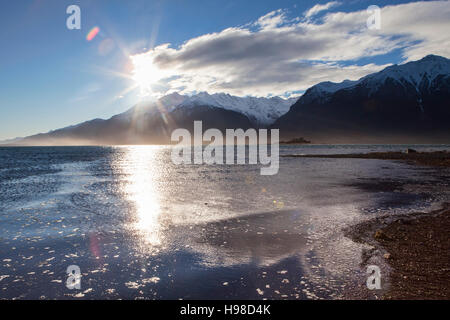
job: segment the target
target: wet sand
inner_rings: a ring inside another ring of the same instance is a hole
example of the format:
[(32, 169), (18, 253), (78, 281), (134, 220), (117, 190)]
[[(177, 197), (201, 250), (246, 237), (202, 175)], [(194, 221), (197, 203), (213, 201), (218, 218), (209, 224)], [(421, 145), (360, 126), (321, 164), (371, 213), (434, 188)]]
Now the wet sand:
[[(347, 236), (356, 242), (369, 245), (370, 249), (363, 252), (362, 267), (369, 265), (370, 261), (383, 259), (390, 270), (386, 287), (381, 290), (378, 298), (387, 299), (450, 299), (450, 204), (446, 202), (441, 209), (427, 213), (416, 213), (404, 215), (391, 215), (375, 218), (352, 227), (344, 231)], [(395, 160), (406, 161), (412, 164), (437, 167), (450, 167), (450, 152), (443, 151), (435, 152), (381, 152), (362, 154), (310, 155), (286, 155), (285, 157), (361, 159)], [(351, 298), (364, 299), (375, 297), (373, 295), (367, 296), (366, 290), (357, 290), (346, 295)]]
[(383, 295), (382, 299), (450, 299), (450, 204), (446, 203), (441, 209), (428, 213), (417, 213), (400, 216), (387, 216), (373, 219), (350, 228), (346, 233), (354, 241), (371, 245), (375, 248), (368, 252), (363, 261), (369, 261), (371, 255), (382, 255), (392, 269), (389, 276), (390, 283), (388, 288)]
[(407, 161), (416, 164), (421, 165), (445, 167), (450, 167), (450, 152), (446, 151), (437, 151), (435, 152), (416, 152), (412, 153), (400, 152), (377, 152), (362, 154), (345, 154), (323, 155), (283, 155), (282, 157), (314, 158), (330, 158), (361, 159), (368, 159), (391, 160), (398, 160)]

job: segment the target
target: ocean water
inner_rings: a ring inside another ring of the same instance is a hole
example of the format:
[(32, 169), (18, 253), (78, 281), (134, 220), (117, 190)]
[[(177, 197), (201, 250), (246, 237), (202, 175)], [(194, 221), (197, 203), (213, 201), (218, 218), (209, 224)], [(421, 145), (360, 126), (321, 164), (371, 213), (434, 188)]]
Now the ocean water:
[[(360, 265), (365, 246), (354, 242), (344, 236), (343, 229), (363, 220), (379, 215), (389, 215), (436, 208), (443, 201), (448, 201), (450, 192), (449, 169), (414, 166), (398, 161), (347, 159), (280, 158), (280, 172), (274, 176), (260, 176), (259, 165), (173, 165), (170, 155), (171, 148), (167, 146), (134, 146), (130, 147), (56, 147), (0, 148), (0, 299), (320, 299), (340, 299), (350, 290), (363, 287), (365, 270)], [(449, 145), (400, 146), (396, 145), (281, 146), (280, 154), (329, 154), (403, 150), (409, 147), (419, 150), (449, 150)], [(66, 286), (68, 266), (77, 265), (81, 272), (81, 289), (70, 289)], [(388, 272), (388, 266), (382, 265), (382, 270)]]

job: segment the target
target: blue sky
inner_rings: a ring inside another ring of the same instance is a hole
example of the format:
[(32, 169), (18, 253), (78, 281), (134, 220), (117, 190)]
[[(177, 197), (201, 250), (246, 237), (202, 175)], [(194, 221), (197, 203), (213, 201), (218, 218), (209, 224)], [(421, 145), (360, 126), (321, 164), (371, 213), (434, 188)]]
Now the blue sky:
[[(417, 7), (402, 5), (411, 1), (336, 1), (306, 19), (308, 10), (317, 5), (325, 5), (331, 1), (260, 0), (256, 1), (178, 0), (155, 1), (149, 0), (102, 0), (88, 1), (22, 0), (18, 1), (3, 1), (0, 13), (0, 132), (0, 140), (47, 131), (95, 118), (105, 118), (126, 110), (141, 99), (149, 99), (174, 91), (189, 93), (200, 91), (223, 92), (239, 95), (288, 95), (294, 92), (302, 92), (311, 85), (322, 80), (342, 81), (347, 78), (355, 78), (377, 70), (389, 64), (414, 59), (425, 53), (448, 55), (444, 43), (449, 39), (433, 35), (425, 26), (434, 23), (435, 32), (445, 33), (450, 30), (440, 17), (433, 19), (433, 14), (444, 15), (442, 4), (448, 7), (447, 1), (432, 6), (432, 1), (421, 3), (423, 13), (417, 14)], [(362, 30), (364, 20), (355, 28), (353, 17), (365, 17), (367, 6), (377, 3), (386, 13), (387, 26), (376, 34)], [(66, 25), (66, 8), (73, 3), (81, 7), (81, 30), (67, 30)], [(346, 38), (338, 42), (350, 50), (343, 50), (325, 38), (332, 32), (339, 32)], [(101, 32), (91, 41), (86, 40), (87, 33), (97, 25)], [(298, 48), (288, 42), (296, 35), (302, 36), (294, 43), (303, 43)], [(160, 76), (142, 80), (149, 73), (162, 71)], [(291, 63), (295, 63), (294, 72), (281, 79), (286, 69), (292, 70)], [(250, 46), (242, 51), (229, 49), (234, 46), (245, 47), (245, 43)], [(410, 27), (411, 12), (419, 21)], [(402, 15), (400, 28), (393, 17)], [(364, 47), (358, 43), (371, 43)], [(246, 69), (249, 60), (254, 62)], [(136, 73), (141, 77), (137, 84)], [(359, 38), (352, 38), (356, 31)], [(383, 8), (390, 5), (392, 9)]]

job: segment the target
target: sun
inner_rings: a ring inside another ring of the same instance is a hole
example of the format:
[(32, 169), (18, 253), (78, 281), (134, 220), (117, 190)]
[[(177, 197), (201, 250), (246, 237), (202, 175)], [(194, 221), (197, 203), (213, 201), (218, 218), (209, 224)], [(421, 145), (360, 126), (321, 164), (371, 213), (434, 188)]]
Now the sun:
[(140, 87), (141, 95), (150, 95), (154, 93), (153, 88), (158, 82), (167, 76), (167, 73), (162, 70), (154, 63), (153, 58), (148, 55), (142, 54), (140, 55), (130, 56), (133, 65), (132, 78), (138, 88)]

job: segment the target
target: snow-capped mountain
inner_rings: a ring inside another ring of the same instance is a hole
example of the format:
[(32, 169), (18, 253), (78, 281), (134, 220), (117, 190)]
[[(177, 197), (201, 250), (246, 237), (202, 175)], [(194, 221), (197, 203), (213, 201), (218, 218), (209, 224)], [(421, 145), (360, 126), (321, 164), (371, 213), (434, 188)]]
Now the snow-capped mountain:
[(342, 137), (345, 142), (348, 138), (402, 136), (414, 137), (427, 135), (435, 137), (449, 136), (450, 128), (450, 59), (433, 55), (429, 55), (418, 61), (409, 62), (402, 65), (395, 65), (388, 67), (381, 71), (364, 77), (356, 81), (345, 81), (341, 83), (324, 82), (312, 87), (291, 107), (290, 111), (278, 119), (272, 127), (280, 128), (286, 136), (299, 135), (314, 139), (331, 141), (325, 137)]
[(191, 111), (195, 108), (202, 107), (218, 108), (236, 112), (245, 116), (257, 127), (269, 125), (276, 121), (279, 117), (288, 112), (290, 107), (296, 102), (298, 98), (284, 99), (277, 97), (268, 98), (250, 97), (238, 97), (223, 93), (219, 93), (210, 95), (206, 92), (202, 92), (191, 96), (174, 93), (164, 96), (157, 101), (142, 103), (135, 106), (121, 115), (127, 117), (153, 113), (162, 111), (170, 113), (176, 110), (179, 112), (186, 111)]
[(348, 88), (360, 82), (358, 81), (344, 80), (343, 82), (337, 83), (332, 82), (328, 81), (326, 82), (322, 82), (316, 85), (309, 89), (311, 95), (313, 95), (319, 97), (329, 95), (339, 90)]
[(202, 93), (192, 96), (181, 95), (174, 93), (152, 102), (140, 103), (129, 110), (106, 120), (96, 119), (73, 126), (25, 138), (13, 144), (69, 145), (78, 144), (138, 144), (169, 143), (172, 130), (179, 128), (192, 130), (194, 121), (199, 120), (203, 122), (203, 129), (216, 128), (221, 130), (237, 128), (247, 129), (268, 126), (280, 129), (282, 138), (302, 136), (314, 142), (413, 143), (450, 143), (450, 60), (442, 57), (430, 55), (421, 60), (400, 65), (395, 65), (355, 81), (345, 81), (341, 83), (323, 82), (307, 90), (304, 95), (293, 104), (294, 99), (241, 97), (234, 97), (227, 94), (212, 94)]
[(127, 116), (134, 115), (132, 116), (147, 114), (164, 111), (165, 112), (171, 112), (181, 104), (188, 99), (188, 96), (179, 94), (175, 92), (162, 97), (155, 101), (142, 102), (133, 107), (124, 113), (119, 115)]
[(181, 128), (192, 129), (194, 121), (198, 120), (203, 121), (203, 129), (216, 128), (221, 130), (237, 128), (247, 129), (254, 127), (268, 126), (283, 114), (287, 112), (295, 99), (242, 97), (237, 97), (226, 94), (213, 94), (201, 93), (193, 96), (181, 95), (177, 93), (172, 93), (154, 101), (142, 102), (123, 113), (114, 116), (107, 120), (99, 119), (84, 122), (76, 125), (29, 137), (13, 142), (19, 144), (58, 144), (62, 145), (83, 144), (139, 144), (166, 143), (170, 142), (170, 136), (173, 129)]
[(377, 91), (387, 81), (393, 81), (405, 87), (411, 86), (418, 92), (424, 89), (428, 89), (434, 80), (441, 75), (450, 75), (450, 60), (436, 55), (429, 55), (419, 61), (415, 61), (400, 65), (395, 65), (388, 67), (377, 73), (368, 75), (356, 81), (346, 80), (340, 83), (326, 82), (319, 83), (308, 90), (309, 99), (326, 99), (339, 90), (350, 89), (359, 85), (368, 88), (371, 94)]
[(248, 97), (238, 97), (223, 93), (211, 94), (203, 92), (188, 98), (176, 108), (191, 108), (201, 106), (211, 106), (241, 113), (249, 118), (249, 120), (257, 126), (267, 126), (271, 124), (284, 114), (289, 111), (290, 106), (296, 102), (297, 98), (283, 99), (279, 97), (266, 98)]
[(388, 79), (393, 80), (406, 87), (411, 86), (415, 88), (417, 92), (429, 89), (433, 83), (433, 81), (442, 75), (446, 76), (450, 76), (450, 60), (436, 55), (429, 55), (419, 61), (409, 62), (405, 64), (391, 66), (377, 73), (365, 77), (356, 82), (359, 83), (370, 88), (372, 93), (380, 88)]

